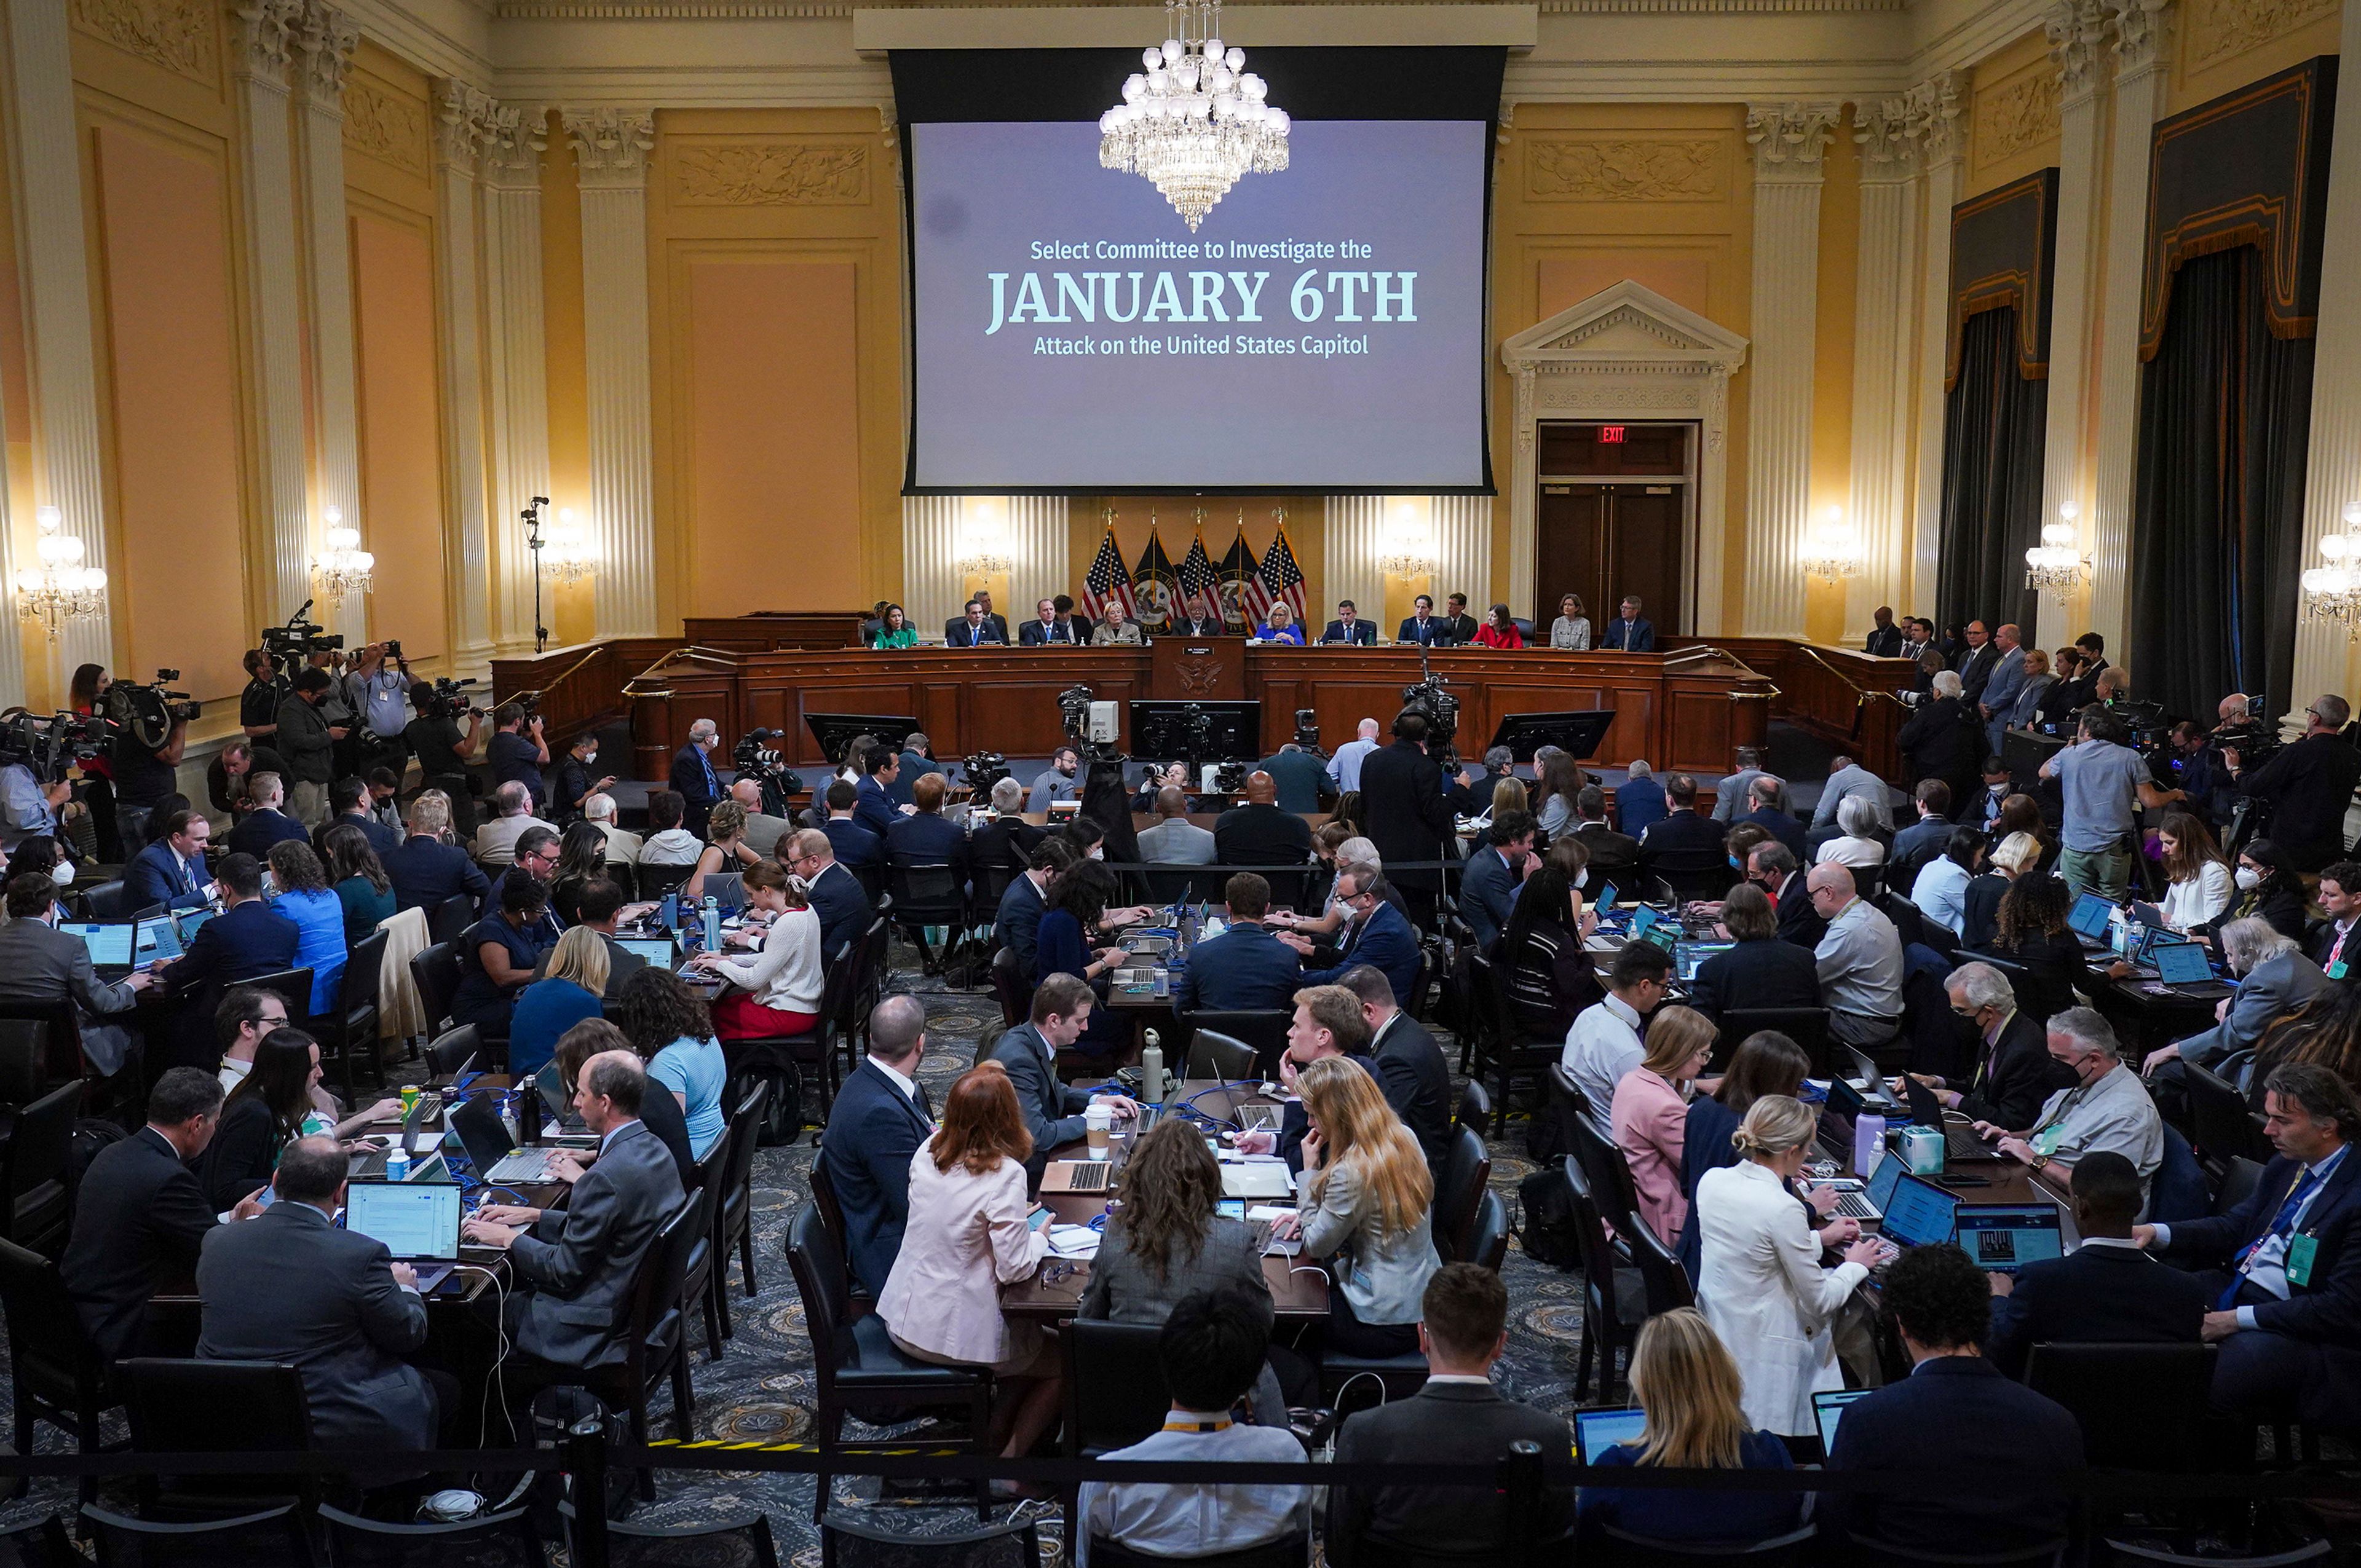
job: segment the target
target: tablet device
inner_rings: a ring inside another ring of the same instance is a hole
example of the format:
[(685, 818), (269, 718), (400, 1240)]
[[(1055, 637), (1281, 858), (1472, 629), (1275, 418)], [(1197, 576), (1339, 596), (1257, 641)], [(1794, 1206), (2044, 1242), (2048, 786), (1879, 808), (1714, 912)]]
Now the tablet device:
[(1575, 1413), (1576, 1446), (1582, 1463), (1594, 1465), (1607, 1450), (1621, 1443), (1637, 1443), (1644, 1434), (1646, 1421), (1645, 1411), (1637, 1408), (1602, 1410), (1579, 1410)]

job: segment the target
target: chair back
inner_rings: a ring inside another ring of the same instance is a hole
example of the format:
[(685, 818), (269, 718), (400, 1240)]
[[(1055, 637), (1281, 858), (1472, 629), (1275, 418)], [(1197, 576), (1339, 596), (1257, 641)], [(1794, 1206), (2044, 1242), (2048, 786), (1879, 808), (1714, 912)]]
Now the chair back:
[(1158, 1354), (1161, 1327), (1078, 1319), (1062, 1325), (1067, 1370), (1065, 1449), (1068, 1457), (1094, 1457), (1136, 1443), (1161, 1429), (1171, 1401)]
[(1203, 1010), (1182, 1013), (1178, 1021), (1183, 1029), (1207, 1030), (1249, 1044), (1256, 1052), (1256, 1070), (1265, 1081), (1277, 1078), (1279, 1058), (1286, 1049), (1288, 1031), (1293, 1015), (1290, 1011), (1283, 1009), (1249, 1009), (1242, 1010)]
[(1713, 1058), (1716, 1065), (1724, 1065), (1747, 1037), (1766, 1028), (1785, 1035), (1802, 1049), (1810, 1062), (1810, 1076), (1825, 1077), (1828, 1071), (1830, 1011), (1824, 1007), (1810, 1008), (1730, 1008), (1718, 1015), (1719, 1031)]
[(1487, 955), (1471, 948), (1468, 953), (1468, 989), (1476, 1009), (1478, 1036), (1486, 1044), (1486, 1054), (1505, 1052), (1528, 1043), (1521, 1014), (1509, 1003), (1505, 972)]
[(47, 1058), (49, 1048), (49, 1027), (44, 1022), (19, 1018), (0, 1018), (0, 1105), (22, 1107), (39, 1098), (47, 1080)]
[(1224, 1082), (1249, 1081), (1257, 1079), (1257, 1054), (1255, 1047), (1242, 1040), (1209, 1029), (1199, 1028), (1192, 1032), (1184, 1075), (1191, 1079), (1210, 1079)]
[(1586, 1118), (1580, 1120), (1571, 1128), (1574, 1157), (1582, 1168), (1594, 1204), (1601, 1217), (1619, 1235), (1628, 1230), (1637, 1216), (1636, 1186), (1622, 1151), (1601, 1136)]
[(1903, 984), (1903, 1028), (1910, 1042), (1908, 1070), (1951, 1078), (1971, 1077), (1982, 1045), (1974, 1029), (1951, 1012), (1943, 979), (1928, 970), (1906, 970)]
[(1015, 949), (1004, 948), (995, 952), (990, 967), (991, 983), (1000, 1008), (1004, 1029), (1016, 1027), (1029, 1016), (1030, 990), (1022, 974)]
[(833, 1179), (828, 1172), (824, 1157), (815, 1157), (808, 1172), (808, 1184), (812, 1203), (818, 1213), (822, 1233), (829, 1239), (840, 1255), (846, 1255), (847, 1233), (840, 1200), (833, 1188)]
[(529, 1507), (483, 1514), (449, 1523), (399, 1523), (374, 1519), (324, 1504), (319, 1512), (337, 1568), (432, 1568), (434, 1564), (465, 1563), (467, 1568), (544, 1568), (546, 1559)]
[[(115, 1364), (115, 1378), (126, 1405), (133, 1449), (143, 1453), (300, 1452), (313, 1447), (311, 1417), (301, 1373), (292, 1364), (203, 1359), (132, 1358)], [(298, 1502), (307, 1510), (317, 1505), (320, 1485), (317, 1475), (258, 1474), (175, 1477), (147, 1471), (137, 1477), (142, 1511), (151, 1517), (206, 1517), (250, 1506), (261, 1497)]]
[[(724, 1139), (730, 1151), (721, 1173), (725, 1206), (734, 1199), (741, 1202), (751, 1196), (751, 1174), (758, 1145), (757, 1128), (771, 1088), (768, 1082), (755, 1082), (730, 1115)], [(814, 1157), (813, 1169), (817, 1174), (819, 1161)]]
[(2199, 1343), (2052, 1343), (2034, 1344), (2026, 1365), (2026, 1386), (2067, 1408), (2081, 1425), (2089, 1464), (2097, 1467), (2181, 1472), (2205, 1468), (2207, 1450), (2200, 1436), (2206, 1424), (2215, 1348)]
[(1492, 1111), (1490, 1097), (1479, 1080), (1471, 1078), (1463, 1090), (1455, 1113), (1455, 1125), (1472, 1130), (1479, 1138), (1488, 1136), (1491, 1129)]
[(1426, 1003), (1439, 963), (1439, 949), (1431, 942), (1422, 942), (1418, 970), (1409, 995), (1396, 998), (1400, 1009), (1422, 1021), (1427, 1012)]
[(480, 1037), (477, 1025), (470, 1024), (456, 1026), (435, 1036), (425, 1051), (427, 1069), (434, 1078), (450, 1079), (472, 1058), (478, 1057), (481, 1049)]
[(2046, 1023), (2051, 1012), (2044, 1002), (2043, 991), (2029, 968), (2017, 959), (1995, 954), (1987, 949), (1975, 949), (1971, 955), (1971, 961), (1983, 962), (1997, 970), (2008, 980), (2014, 992), (2017, 1007), (2030, 1018)]
[(1675, 897), (1683, 903), (1693, 900), (1718, 900), (1727, 894), (1735, 878), (1723, 850), (1700, 848), (1694, 850), (1667, 850), (1648, 858), (1647, 870), (1669, 885)]
[(347, 1020), (365, 1008), (374, 1012), (380, 1001), (384, 954), (390, 938), (389, 933), (379, 928), (352, 946), (341, 984), (340, 1005)]
[(1433, 1242), (1445, 1261), (1463, 1258), (1478, 1206), (1492, 1166), (1481, 1137), (1464, 1124), (1455, 1130), (1442, 1168), (1433, 1206)]
[(1760, 1541), (1664, 1541), (1641, 1537), (1604, 1524), (1600, 1534), (1608, 1548), (1603, 1555), (1617, 1568), (1687, 1568), (1709, 1561), (1735, 1560), (1753, 1568), (1783, 1568), (1805, 1561), (1804, 1554), (1817, 1535), (1817, 1525), (1808, 1523), (1795, 1530)]
[[(1588, 1178), (1578, 1160), (1570, 1156), (1563, 1162), (1573, 1200), (1574, 1218), (1585, 1281), (1585, 1302), (1603, 1340), (1599, 1349), (1605, 1359), (1603, 1372), (1612, 1370), (1614, 1344), (1623, 1337), (1615, 1278), (1617, 1260)], [(1602, 1374), (1602, 1395), (1607, 1381)]]
[(458, 938), (437, 940), (411, 959), (410, 969), (423, 1008), (427, 1034), (440, 1034), (449, 1023), (453, 1003), (462, 980), (462, 969), (458, 954)]
[(1549, 1065), (1543, 1080), (1548, 1100), (1545, 1113), (1550, 1119), (1551, 1135), (1544, 1142), (1548, 1147), (1561, 1153), (1572, 1151), (1573, 1126), (1582, 1122), (1588, 1113), (1587, 1097), (1561, 1060)]
[(1868, 901), (1874, 906), (1884, 890), (1886, 877), (1885, 869), (1882, 864), (1875, 866), (1847, 866), (1852, 876), (1856, 895)]
[(16, 1398), (39, 1398), (71, 1409), (75, 1402), (81, 1375), (87, 1369), (94, 1384), (101, 1372), (82, 1326), (79, 1312), (65, 1288), (58, 1262), (10, 1241), (0, 1238), (0, 1310), (5, 1310)]
[[(972, 1521), (965, 1529), (932, 1521), (917, 1527), (892, 1523), (896, 1509), (829, 1508), (820, 1519), (821, 1553), (818, 1568), (1036, 1568), (1041, 1557), (1034, 1513), (1020, 1508), (997, 1522)], [(1217, 1557), (1188, 1558), (1191, 1568), (1223, 1561)], [(609, 1568), (639, 1568), (616, 1557)], [(664, 1563), (685, 1561), (672, 1556)]]
[(62, 1086), (21, 1110), (5, 1147), (8, 1212), (0, 1217), (8, 1239), (38, 1248), (63, 1225), (67, 1209), (67, 1171), (72, 1127), (82, 1104), (84, 1084), (78, 1080)]
[(897, 861), (889, 865), (888, 886), (895, 902), (897, 921), (906, 927), (931, 925), (958, 926), (963, 922), (965, 912), (964, 892), (952, 867), (947, 864), (912, 863)]
[(642, 861), (637, 868), (638, 894), (640, 900), (661, 900), (664, 894), (677, 890), (685, 883), (695, 868), (693, 863), (659, 864)]
[(1642, 1274), (1650, 1317), (1675, 1309), (1695, 1305), (1694, 1288), (1680, 1260), (1668, 1245), (1658, 1236), (1644, 1216), (1634, 1212), (1628, 1228), (1620, 1225), (1618, 1231)]
[(1497, 1273), (1504, 1263), (1510, 1234), (1507, 1206), (1499, 1194), (1488, 1190), (1484, 1191), (1458, 1260), (1473, 1263)]
[(118, 879), (96, 883), (82, 891), (82, 898), (89, 919), (95, 921), (119, 921), (130, 917), (131, 910), (126, 884)]
[(46, 1052), (42, 1075), (44, 1082), (52, 1084), (84, 1076), (89, 1069), (82, 1056), (78, 1009), (70, 997), (48, 1001), (0, 1002), (0, 1022), (17, 1022), (40, 1025), (46, 1034)]
[(2234, 1157), (2225, 1163), (2214, 1198), (2212, 1212), (2216, 1215), (2229, 1214), (2249, 1198), (2259, 1182), (2264, 1168), (2263, 1164), (2243, 1157)]
[(429, 923), (429, 943), (448, 943), (456, 945), (477, 918), (474, 896), (462, 893), (445, 900), (433, 911)]
[(1938, 922), (1929, 922), (1920, 910), (1905, 897), (1888, 887), (1870, 901), (1895, 927), (1899, 940), (1905, 948), (1912, 945), (1936, 946), (1928, 938), (1929, 928), (1950, 935)]
[(2235, 1086), (2198, 1063), (2183, 1061), (2184, 1080), (2189, 1099), (2194, 1146), (2208, 1162), (2223, 1162), (2240, 1157), (2266, 1165), (2275, 1153), (2244, 1097)]
[(311, 999), (314, 971), (308, 967), (282, 970), (255, 978), (239, 983), (271, 992), (281, 997), (286, 1005), (291, 1025), (300, 1028), (308, 1026), (312, 1018)]
[(628, 1314), (626, 1367), (631, 1387), (643, 1387), (652, 1367), (661, 1366), (675, 1355), (686, 1357), (688, 1314), (679, 1310), (691, 1255), (697, 1240), (703, 1212), (699, 1193), (690, 1192), (661, 1226), (643, 1255), (626, 1299)]
[[(1234, 1551), (1192, 1556), (1185, 1559), (1188, 1568), (1304, 1568), (1311, 1557), (1309, 1530), (1279, 1540)], [(1093, 1535), (1089, 1547), (1091, 1562), (1099, 1568), (1173, 1568), (1174, 1558), (1132, 1550), (1105, 1537)], [(1370, 1542), (1360, 1548), (1356, 1559), (1378, 1563), (1389, 1559)]]
[(785, 1249), (803, 1307), (807, 1331), (810, 1340), (818, 1388), (824, 1398), (831, 1398), (835, 1376), (845, 1356), (851, 1287), (848, 1266), (838, 1237), (829, 1231), (817, 1203), (807, 1202), (797, 1211), (791, 1223)]

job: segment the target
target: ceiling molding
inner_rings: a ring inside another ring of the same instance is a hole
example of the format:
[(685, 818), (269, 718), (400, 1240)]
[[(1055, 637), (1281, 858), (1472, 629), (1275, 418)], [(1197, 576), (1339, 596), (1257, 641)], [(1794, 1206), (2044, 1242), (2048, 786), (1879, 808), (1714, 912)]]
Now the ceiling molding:
[(429, 74), (455, 79), (479, 90), (489, 90), (495, 76), (490, 5), (474, 0), (338, 0), (340, 9), (370, 38)]
[[(1224, 6), (1222, 21), (1224, 37), (1248, 48), (1362, 45), (1424, 47), (1486, 45), (1529, 50), (1537, 42), (1538, 22), (1535, 4), (1318, 4)], [(897, 49), (1074, 48), (1137, 49), (1141, 38), (1163, 34), (1170, 21), (1162, 8), (1138, 5), (1071, 7), (976, 5), (972, 6), (861, 8), (853, 13), (853, 47), (864, 55)]]

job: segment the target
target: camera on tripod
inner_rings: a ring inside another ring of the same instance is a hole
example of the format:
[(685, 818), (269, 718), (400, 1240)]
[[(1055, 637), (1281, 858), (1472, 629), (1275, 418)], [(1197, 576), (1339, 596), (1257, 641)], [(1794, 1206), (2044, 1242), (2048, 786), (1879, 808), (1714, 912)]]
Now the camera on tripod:
[(1320, 735), (1316, 708), (1299, 708), (1294, 711), (1294, 731), (1292, 742), (1302, 751), (1324, 761), (1327, 755), (1320, 747)]
[(1405, 710), (1418, 713), (1426, 719), (1428, 751), (1448, 773), (1456, 766), (1456, 754), (1454, 746), (1460, 704), (1441, 679), (1431, 676), (1402, 689), (1402, 700)]
[(804, 790), (805, 782), (785, 764), (774, 742), (784, 734), (780, 730), (760, 727), (743, 735), (733, 747), (732, 762), (737, 771), (732, 783), (752, 779), (760, 786), (764, 814), (785, 817), (786, 795)]
[(2277, 727), (2264, 718), (2265, 697), (2249, 696), (2245, 715), (2219, 725), (2208, 735), (2209, 745), (2217, 751), (2235, 751), (2239, 754), (2241, 769), (2252, 769), (2264, 763), (2280, 749), (2282, 742)]
[(996, 751), (980, 751), (961, 759), (961, 766), (970, 787), (979, 801), (987, 800), (997, 783), (1013, 775), (1005, 755)]
[(430, 683), (419, 681), (412, 688), (412, 706), (420, 717), (432, 719), (455, 718), (464, 716), (473, 708), (473, 702), (468, 690), (478, 684), (473, 679), (456, 680), (446, 677), (437, 677)]
[(71, 767), (94, 761), (103, 754), (120, 728), (113, 719), (97, 714), (85, 716), (65, 711), (44, 718), (18, 708), (0, 722), (0, 766), (24, 765), (45, 785), (64, 782)]
[(315, 601), (307, 598), (283, 625), (265, 628), (260, 634), (261, 647), (283, 674), (291, 680), (313, 653), (342, 652), (346, 642), (342, 634), (328, 634), (322, 626), (306, 619)]
[(178, 669), (159, 668), (152, 683), (116, 681), (109, 686), (104, 698), (104, 718), (151, 752), (166, 746), (175, 726), (199, 718), (203, 706), (186, 692), (168, 689), (182, 676)]
[(1118, 759), (1119, 723), (1116, 704), (1111, 701), (1096, 701), (1092, 687), (1079, 685), (1060, 692), (1057, 698), (1068, 743), (1074, 747), (1084, 763)]

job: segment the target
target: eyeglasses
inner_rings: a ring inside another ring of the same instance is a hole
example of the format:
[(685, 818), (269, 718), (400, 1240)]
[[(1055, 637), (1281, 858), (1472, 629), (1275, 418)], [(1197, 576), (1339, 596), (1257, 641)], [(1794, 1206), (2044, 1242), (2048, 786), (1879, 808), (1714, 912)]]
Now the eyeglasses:
[(1976, 1007), (1962, 1007), (1955, 1005), (1950, 1008), (1955, 1015), (1966, 1020), (1973, 1021), (1982, 1009)]

